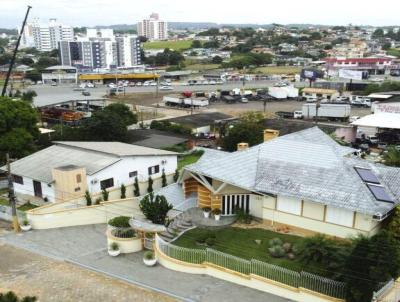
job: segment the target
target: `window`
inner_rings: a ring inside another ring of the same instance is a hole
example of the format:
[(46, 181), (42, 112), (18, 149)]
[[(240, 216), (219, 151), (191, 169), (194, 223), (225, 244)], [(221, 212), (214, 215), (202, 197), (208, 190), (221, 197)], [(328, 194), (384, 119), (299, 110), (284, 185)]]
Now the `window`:
[(159, 173), (159, 165), (157, 165), (155, 166), (149, 167), (148, 170), (148, 174), (151, 175)]
[(326, 213), (326, 222), (344, 226), (351, 227), (353, 226), (353, 220), (354, 212), (344, 209), (333, 207), (327, 206)]
[(138, 173), (137, 171), (131, 171), (133, 172), (129, 172), (129, 178), (137, 177)]
[(16, 175), (12, 175), (13, 182), (16, 183), (23, 185), (24, 184), (23, 181), (23, 177), (21, 176)]
[(278, 196), (277, 201), (277, 210), (284, 212), (293, 214), (297, 215), (301, 215), (301, 205), (302, 203), (300, 199), (298, 199), (291, 197), (286, 197)]
[(105, 189), (109, 188), (114, 186), (114, 182), (113, 178), (111, 178), (104, 180), (100, 181), (100, 186), (102, 190)]
[(77, 183), (81, 183), (82, 179), (81, 181), (81, 174), (77, 174), (76, 177), (76, 181)]

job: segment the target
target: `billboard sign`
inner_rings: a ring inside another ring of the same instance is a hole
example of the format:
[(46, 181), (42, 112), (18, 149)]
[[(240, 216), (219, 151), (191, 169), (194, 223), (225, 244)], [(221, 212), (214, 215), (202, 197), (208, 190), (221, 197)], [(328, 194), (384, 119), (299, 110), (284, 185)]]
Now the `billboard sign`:
[(362, 80), (363, 78), (363, 73), (362, 71), (350, 70), (344, 69), (340, 69), (339, 72), (339, 77), (341, 78), (357, 80)]
[(321, 78), (323, 77), (323, 73), (322, 72), (318, 70), (306, 69), (302, 69), (301, 73), (301, 77), (306, 79), (315, 80), (317, 78)]

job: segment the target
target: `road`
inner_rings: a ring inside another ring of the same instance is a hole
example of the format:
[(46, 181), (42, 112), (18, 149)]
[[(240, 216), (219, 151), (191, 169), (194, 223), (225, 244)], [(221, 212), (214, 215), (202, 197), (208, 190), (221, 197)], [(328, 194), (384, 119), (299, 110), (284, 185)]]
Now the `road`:
[[(157, 292), (180, 300), (194, 302), (246, 301), (259, 302), (285, 302), (289, 300), (268, 293), (259, 291), (205, 275), (188, 274), (169, 270), (159, 265), (148, 269), (142, 262), (143, 252), (121, 255), (114, 258), (107, 255), (106, 225), (88, 225), (86, 226), (72, 227), (44, 230), (35, 230), (17, 235), (10, 233), (1, 235), (1, 226), (0, 230), (0, 243), (29, 251), (26, 255), (27, 259), (31, 258), (31, 253), (38, 254), (84, 267), (113, 277), (152, 291), (156, 294)], [(86, 293), (84, 285), (91, 280), (91, 276), (83, 277), (77, 276), (75, 283), (67, 283), (66, 288), (72, 288), (80, 292)], [(47, 270), (40, 274), (40, 266), (38, 266), (39, 274), (43, 277), (42, 284), (37, 286), (40, 288), (45, 286), (47, 280), (52, 285), (57, 286), (51, 279), (58, 280), (57, 275), (46, 274)], [(0, 249), (0, 262), (4, 262), (5, 267), (8, 262), (12, 262), (13, 258), (9, 256), (4, 257), (5, 253)], [(97, 301), (127, 301), (117, 298), (113, 299), (100, 299)], [(0, 264), (0, 280), (3, 280), (1, 273), (3, 269)], [(62, 287), (64, 281), (60, 281), (57, 287)], [(132, 299), (129, 301), (147, 301), (140, 299)], [(28, 279), (37, 284), (34, 277)], [(90, 301), (92, 300), (78, 299), (77, 301)], [(21, 270), (25, 268), (23, 264), (19, 266)], [(35, 266), (30, 265), (28, 261), (28, 265), (34, 270)], [(69, 270), (65, 272), (69, 275)], [(95, 282), (98, 278), (93, 278)]]
[[(38, 96), (34, 99), (34, 105), (39, 107), (54, 104), (56, 104), (72, 100), (88, 100), (105, 98), (104, 97), (110, 89), (104, 85), (102, 85), (95, 88), (86, 89), (92, 94), (87, 97), (82, 95), (82, 93), (78, 91), (73, 91), (74, 85), (61, 85), (57, 86), (43, 85), (36, 85), (29, 88), (35, 90)], [(231, 90), (235, 88), (241, 88), (244, 86), (240, 80), (236, 82), (230, 82), (220, 85), (197, 85), (193, 86), (173, 85), (173, 90), (165, 91), (159, 91), (159, 93), (166, 93), (181, 92), (189, 90), (202, 91), (209, 92), (207, 91), (227, 90)], [(141, 86), (139, 87), (125, 87), (125, 93), (154, 93), (156, 96), (156, 86)], [(249, 81), (245, 83), (244, 88), (253, 89), (264, 88), (274, 86), (272, 85), (278, 81)]]

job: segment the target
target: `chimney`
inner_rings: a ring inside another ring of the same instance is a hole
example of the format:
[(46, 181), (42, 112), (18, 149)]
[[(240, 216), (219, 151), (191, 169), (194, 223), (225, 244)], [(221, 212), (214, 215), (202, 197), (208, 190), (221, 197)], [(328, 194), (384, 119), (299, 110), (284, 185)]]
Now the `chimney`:
[(264, 142), (266, 142), (275, 138), (279, 136), (279, 132), (278, 130), (270, 129), (265, 129), (264, 132)]
[(240, 142), (242, 143), (238, 143), (237, 146), (237, 151), (243, 151), (248, 149), (249, 148), (249, 144), (244, 142)]

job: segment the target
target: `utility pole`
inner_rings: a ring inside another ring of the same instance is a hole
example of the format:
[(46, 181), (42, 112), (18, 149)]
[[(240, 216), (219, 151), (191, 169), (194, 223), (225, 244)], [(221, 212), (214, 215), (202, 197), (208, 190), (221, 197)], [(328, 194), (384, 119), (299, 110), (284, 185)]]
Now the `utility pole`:
[(9, 153), (6, 154), (7, 168), (8, 184), (9, 196), (9, 200), (11, 205), (12, 211), (12, 221), (13, 227), (15, 232), (18, 233), (20, 232), (20, 228), (17, 216), (16, 205), (16, 200), (14, 192), (13, 181), (12, 177)]
[(17, 42), (14, 50), (13, 55), (11, 59), (9, 67), (5, 80), (1, 96), (5, 96), (7, 88), (8, 82), (10, 78), (14, 63), (15, 63), (16, 57), (20, 43), (24, 29), (29, 13), (30, 9), (33, 7), (29, 6), (28, 6), (27, 10), (22, 26), (20, 34), (19, 34)]
[(318, 123), (318, 112), (321, 105), (320, 106), (321, 100), (322, 99), (318, 99), (316, 103), (316, 110), (315, 121), (315, 125), (319, 124)]

